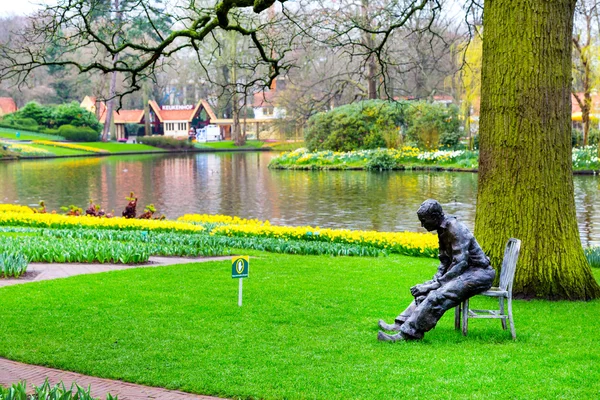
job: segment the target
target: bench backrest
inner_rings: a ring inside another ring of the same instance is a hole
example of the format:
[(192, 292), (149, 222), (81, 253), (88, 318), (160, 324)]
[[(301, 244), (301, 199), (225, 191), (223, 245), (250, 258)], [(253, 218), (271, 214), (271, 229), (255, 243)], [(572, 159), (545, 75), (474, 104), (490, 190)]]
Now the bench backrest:
[(512, 292), (513, 282), (521, 244), (520, 239), (510, 238), (507, 243), (502, 264), (500, 278), (500, 289), (505, 290)]

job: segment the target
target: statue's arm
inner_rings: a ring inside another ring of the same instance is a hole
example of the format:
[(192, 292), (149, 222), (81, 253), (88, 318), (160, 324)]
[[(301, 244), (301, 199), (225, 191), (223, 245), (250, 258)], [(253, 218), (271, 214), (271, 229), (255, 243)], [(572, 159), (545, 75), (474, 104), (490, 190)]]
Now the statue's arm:
[(452, 261), (446, 273), (437, 280), (440, 285), (442, 285), (459, 276), (468, 268), (469, 248), (470, 242), (472, 238), (472, 234), (464, 227), (459, 227), (453, 234), (452, 245)]

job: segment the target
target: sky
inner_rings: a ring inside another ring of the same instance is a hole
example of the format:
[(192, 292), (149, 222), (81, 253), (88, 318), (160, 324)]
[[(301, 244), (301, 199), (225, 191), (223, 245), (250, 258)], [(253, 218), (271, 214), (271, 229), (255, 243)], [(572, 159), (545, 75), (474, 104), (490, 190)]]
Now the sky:
[(0, 0), (0, 15), (26, 15), (40, 8), (40, 4), (44, 4), (49, 2), (46, 0)]

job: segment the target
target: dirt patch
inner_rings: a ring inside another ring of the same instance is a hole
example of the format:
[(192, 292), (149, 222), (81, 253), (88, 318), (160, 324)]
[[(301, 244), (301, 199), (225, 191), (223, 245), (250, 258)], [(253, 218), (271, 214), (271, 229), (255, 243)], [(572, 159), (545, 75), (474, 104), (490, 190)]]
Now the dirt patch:
[(28, 271), (24, 273), (24, 274), (17, 278), (11, 277), (7, 277), (1, 276), (0, 279), (5, 280), (13, 280), (26, 281), (30, 281), (34, 280), (36, 276), (37, 276), (42, 272), (40, 271)]

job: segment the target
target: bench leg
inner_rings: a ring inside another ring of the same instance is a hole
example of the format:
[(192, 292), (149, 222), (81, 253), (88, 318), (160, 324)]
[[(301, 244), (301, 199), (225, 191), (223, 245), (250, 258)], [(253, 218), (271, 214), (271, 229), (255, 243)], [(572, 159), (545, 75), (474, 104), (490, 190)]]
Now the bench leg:
[[(499, 300), (499, 306), (500, 314), (501, 316), (505, 316), (505, 310), (504, 297), (501, 297), (497, 300)], [(503, 330), (506, 330), (507, 328), (506, 318), (501, 318), (501, 322)]]
[(516, 340), (516, 331), (515, 331), (513, 315), (512, 310), (512, 299), (510, 296), (508, 299), (508, 314), (510, 326), (510, 329), (513, 340)]
[(468, 327), (468, 315), (469, 305), (469, 301), (467, 298), (462, 304), (462, 320), (463, 318), (462, 325), (462, 332), (465, 337), (467, 335)]
[(459, 305), (455, 307), (455, 330), (459, 330), (460, 329), (461, 319), (461, 304), (459, 304)]

